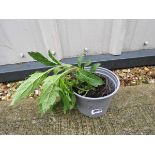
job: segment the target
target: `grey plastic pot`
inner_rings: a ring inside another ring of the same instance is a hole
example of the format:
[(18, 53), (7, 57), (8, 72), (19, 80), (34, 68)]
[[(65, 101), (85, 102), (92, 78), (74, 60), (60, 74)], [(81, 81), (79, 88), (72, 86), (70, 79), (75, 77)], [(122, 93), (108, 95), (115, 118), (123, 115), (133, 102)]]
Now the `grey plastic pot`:
[[(120, 82), (119, 79), (116, 74), (115, 74), (111, 71), (110, 70), (105, 68), (99, 67), (96, 72), (98, 74), (104, 75), (103, 76), (108, 78), (111, 83), (112, 81), (112, 83), (114, 87), (114, 91), (110, 94), (106, 96), (97, 98), (94, 98), (82, 96), (76, 93), (75, 93), (77, 100), (77, 107), (80, 112), (87, 116), (92, 117), (98, 117), (104, 115), (107, 111), (110, 104), (112, 98), (116, 93), (118, 90), (120, 86)], [(86, 67), (87, 70), (91, 69), (89, 68), (91, 67)]]

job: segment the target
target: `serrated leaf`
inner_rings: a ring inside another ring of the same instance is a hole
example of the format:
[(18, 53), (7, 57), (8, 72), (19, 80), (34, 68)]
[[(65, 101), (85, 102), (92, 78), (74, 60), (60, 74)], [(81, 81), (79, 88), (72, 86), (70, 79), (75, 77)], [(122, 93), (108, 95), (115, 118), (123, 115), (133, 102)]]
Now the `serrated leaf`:
[(60, 87), (61, 89), (60, 94), (63, 104), (64, 113), (66, 113), (68, 109), (69, 110), (70, 110), (74, 108), (76, 100), (75, 95), (74, 95), (72, 90), (70, 90), (72, 89), (68, 87), (70, 86), (68, 86), (66, 81), (63, 80), (65, 79), (61, 79), (60, 83)]
[(96, 72), (97, 68), (102, 64), (99, 63), (95, 63), (97, 64), (93, 64), (91, 67), (90, 72)]
[(11, 104), (11, 105), (15, 105), (18, 101), (26, 97), (32, 93), (41, 83), (46, 77), (47, 75), (47, 73), (35, 73), (33, 74), (19, 86), (13, 98), (13, 100)]
[(41, 63), (48, 66), (53, 66), (57, 64), (53, 61), (50, 61), (40, 53), (38, 52), (28, 52), (29, 55), (35, 60), (36, 60)]
[(90, 59), (88, 59), (85, 64), (84, 66), (86, 67), (90, 65), (92, 63)]
[(80, 55), (77, 60), (78, 66), (78, 67), (82, 67), (83, 57), (85, 56), (81, 55)]
[(49, 56), (52, 60), (54, 62), (59, 65), (61, 64), (61, 62), (57, 60), (51, 52), (52, 51), (48, 50), (48, 54)]
[(78, 79), (83, 82), (85, 82), (95, 87), (99, 86), (100, 85), (104, 84), (104, 82), (101, 78), (90, 72), (82, 69), (80, 69), (76, 75), (77, 79)]
[(63, 93), (61, 90), (60, 94), (63, 104), (63, 110), (66, 115), (66, 113), (70, 108), (71, 110), (70, 105), (70, 97), (67, 95), (66, 94), (63, 90)]
[(58, 84), (60, 76), (61, 75), (52, 75), (54, 76), (50, 76), (45, 79), (42, 87), (42, 91), (39, 98), (39, 104), (40, 110), (43, 114), (44, 113), (54, 106), (56, 103), (57, 97), (59, 97), (59, 91)]

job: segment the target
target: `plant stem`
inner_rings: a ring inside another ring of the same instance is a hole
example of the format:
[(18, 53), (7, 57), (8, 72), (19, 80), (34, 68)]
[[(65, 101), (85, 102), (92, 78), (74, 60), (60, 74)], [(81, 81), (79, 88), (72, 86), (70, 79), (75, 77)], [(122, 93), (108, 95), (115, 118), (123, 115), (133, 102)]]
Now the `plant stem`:
[(71, 72), (72, 71), (80, 69), (78, 67), (74, 67), (72, 68), (67, 70), (60, 75), (62, 76)]
[(55, 67), (54, 67), (52, 68), (51, 68), (44, 73), (48, 73), (52, 71)]
[[(48, 73), (55, 69), (55, 68), (59, 66), (62, 67), (66, 67), (62, 64), (58, 65), (54, 67), (51, 68), (44, 73)], [(78, 69), (78, 67), (73, 66), (75, 67), (68, 70), (67, 70), (62, 74), (65, 74), (73, 70)], [(71, 66), (72, 66), (72, 65), (71, 64)]]
[(77, 87), (78, 89), (84, 91), (88, 91), (88, 90), (83, 88)]
[(86, 94), (87, 94), (89, 90), (87, 90), (85, 94), (82, 96), (86, 96)]

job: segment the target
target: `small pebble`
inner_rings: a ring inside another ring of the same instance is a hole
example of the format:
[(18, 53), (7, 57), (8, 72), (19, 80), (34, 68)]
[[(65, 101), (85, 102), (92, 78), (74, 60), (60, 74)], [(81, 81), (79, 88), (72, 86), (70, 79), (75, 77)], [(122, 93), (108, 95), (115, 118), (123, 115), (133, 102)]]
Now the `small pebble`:
[(153, 72), (151, 72), (150, 76), (155, 79), (155, 71)]
[(35, 90), (35, 95), (39, 95), (39, 90)]
[(127, 73), (128, 73), (128, 69), (123, 69), (122, 72)]
[(5, 85), (3, 85), (0, 87), (4, 90), (5, 89), (7, 89), (7, 85), (3, 84)]
[(7, 92), (9, 91), (5, 90), (4, 93), (7, 94)]
[(147, 72), (149, 72), (149, 68), (145, 67), (144, 66), (144, 70)]
[(12, 86), (9, 84), (7, 84), (7, 87), (10, 88)]
[(7, 97), (5, 96), (4, 96), (1, 98), (3, 101), (6, 100)]
[(153, 84), (155, 83), (155, 79), (152, 79), (148, 81), (148, 83)]
[(7, 100), (10, 100), (11, 98), (11, 94), (7, 94), (6, 96)]
[(131, 84), (132, 86), (136, 85), (136, 81), (132, 81)]

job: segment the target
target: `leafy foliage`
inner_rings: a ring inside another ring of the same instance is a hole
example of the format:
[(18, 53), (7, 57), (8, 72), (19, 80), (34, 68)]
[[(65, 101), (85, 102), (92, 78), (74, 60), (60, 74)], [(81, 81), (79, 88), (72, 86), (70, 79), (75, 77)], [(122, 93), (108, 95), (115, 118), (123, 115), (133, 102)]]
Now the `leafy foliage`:
[(57, 60), (51, 52), (52, 51), (48, 50), (48, 54), (49, 56), (55, 64), (60, 65), (61, 65), (61, 62)]
[(90, 63), (92, 63), (90, 59), (88, 59), (85, 64), (84, 66), (86, 67), (90, 65), (92, 64)]
[(61, 75), (52, 75), (54, 76), (50, 76), (45, 79), (42, 87), (42, 91), (39, 99), (39, 105), (41, 113), (44, 113), (54, 106), (54, 105), (56, 102), (57, 97), (59, 97), (59, 89), (58, 84), (60, 76)]
[(95, 71), (96, 73), (97, 68), (102, 64), (99, 63), (95, 63), (97, 64), (93, 64), (91, 67), (90, 72), (94, 73)]
[(79, 67), (81, 68), (82, 67), (83, 57), (85, 56), (81, 55), (80, 55), (77, 60), (78, 66)]
[(53, 66), (57, 64), (53, 61), (50, 61), (41, 54), (42, 53), (36, 52), (28, 52), (29, 55), (35, 60), (36, 60), (41, 63), (48, 66)]
[(32, 93), (41, 83), (46, 77), (47, 75), (46, 71), (45, 73), (35, 73), (33, 74), (25, 81), (19, 86), (15, 95), (11, 104), (11, 105), (15, 105), (15, 103), (16, 103), (20, 100), (26, 97)]
[(54, 68), (53, 71), (54, 74), (57, 74), (63, 71), (64, 69), (64, 67), (60, 66), (58, 66)]
[[(43, 114), (49, 110), (53, 110), (53, 109), (57, 104), (58, 100), (56, 99), (61, 98), (60, 102), (64, 105), (63, 106), (64, 113), (74, 108), (76, 104), (76, 98), (74, 94), (74, 90), (72, 89), (76, 88), (78, 93), (82, 95), (86, 95), (89, 91), (94, 89), (100, 85), (104, 84), (104, 81), (99, 77), (95, 74), (94, 74), (99, 64), (93, 64), (91, 67), (90, 71), (84, 69), (84, 67), (89, 66), (91, 65), (91, 61), (87, 60), (85, 64), (83, 66), (83, 55), (81, 55), (78, 59), (78, 66), (74, 66), (69, 64), (64, 64), (55, 58), (49, 49), (48, 54), (51, 60), (49, 60), (41, 54), (38, 52), (29, 52), (29, 55), (36, 60), (46, 65), (51, 66), (53, 67), (51, 68), (45, 72), (37, 73), (32, 74), (28, 79), (23, 82), (17, 90), (15, 94), (12, 102), (11, 105), (15, 105), (16, 104), (22, 99), (28, 96), (40, 85), (42, 86), (41, 93), (39, 99), (39, 104), (40, 112)], [(51, 72), (55, 73), (51, 76), (47, 76), (49, 75), (47, 74)]]
[(72, 91), (72, 90), (71, 86), (70, 88), (68, 83), (69, 82), (65, 81), (65, 79), (61, 79), (60, 82), (60, 89), (61, 87), (60, 95), (62, 100), (64, 104), (64, 113), (66, 113), (68, 109), (69, 110), (70, 110), (74, 108), (76, 100), (75, 96)]
[(78, 80), (79, 79), (81, 81), (88, 83), (88, 84), (93, 86), (96, 87), (100, 85), (104, 84), (102, 79), (97, 76), (96, 75), (91, 73), (88, 71), (81, 69), (77, 72), (76, 76)]

